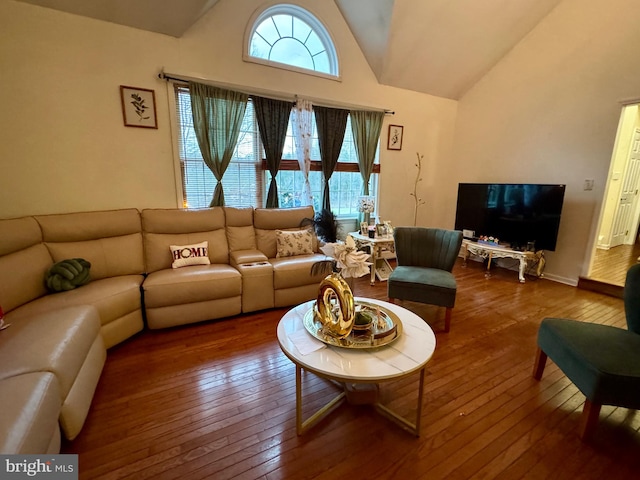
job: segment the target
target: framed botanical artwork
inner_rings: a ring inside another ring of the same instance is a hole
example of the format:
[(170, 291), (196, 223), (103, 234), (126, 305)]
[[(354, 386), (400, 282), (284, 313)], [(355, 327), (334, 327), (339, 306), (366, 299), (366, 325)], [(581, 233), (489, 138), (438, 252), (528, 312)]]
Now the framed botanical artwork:
[(395, 125), (389, 125), (388, 134), (388, 139), (387, 150), (401, 150), (402, 146), (403, 134), (403, 126)]
[(129, 127), (152, 128), (157, 129), (157, 122), (155, 96), (154, 90), (120, 85), (120, 90), (124, 125)]

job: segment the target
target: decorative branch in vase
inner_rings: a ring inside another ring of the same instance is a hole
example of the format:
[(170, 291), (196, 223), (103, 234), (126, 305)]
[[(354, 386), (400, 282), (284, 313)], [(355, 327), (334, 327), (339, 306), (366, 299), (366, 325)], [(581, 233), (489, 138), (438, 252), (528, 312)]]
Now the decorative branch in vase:
[(418, 183), (422, 180), (421, 175), (422, 163), (422, 159), (425, 157), (418, 152), (417, 153), (417, 157), (418, 159), (415, 165), (418, 169), (414, 183), (414, 190), (410, 194), (410, 196), (414, 197), (415, 206), (414, 207), (414, 226), (418, 225), (417, 224), (417, 214), (419, 206), (425, 204), (425, 202), (422, 198), (418, 197), (417, 189)]

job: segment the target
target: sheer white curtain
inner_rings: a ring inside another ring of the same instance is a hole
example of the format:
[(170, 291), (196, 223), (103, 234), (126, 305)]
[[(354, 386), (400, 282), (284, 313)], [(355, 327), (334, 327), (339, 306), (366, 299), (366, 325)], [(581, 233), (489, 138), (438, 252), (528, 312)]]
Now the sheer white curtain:
[(311, 139), (313, 114), (312, 103), (308, 100), (302, 99), (298, 99), (292, 111), (293, 117), (293, 131), (297, 157), (304, 180), (302, 200), (302, 205), (306, 206), (313, 205), (313, 202), (309, 180)]

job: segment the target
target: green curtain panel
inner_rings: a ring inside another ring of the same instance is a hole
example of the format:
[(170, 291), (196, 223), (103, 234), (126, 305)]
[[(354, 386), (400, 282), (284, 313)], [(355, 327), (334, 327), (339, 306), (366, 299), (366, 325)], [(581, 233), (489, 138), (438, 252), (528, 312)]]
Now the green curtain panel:
[(342, 146), (345, 133), (348, 114), (348, 110), (325, 107), (314, 106), (314, 110), (318, 135), (322, 169), (324, 180), (324, 184), (322, 208), (331, 211), (330, 200), (329, 181), (335, 169)]
[(267, 197), (266, 208), (279, 208), (279, 202), (276, 177), (281, 161), (291, 111), (293, 104), (289, 102), (261, 97), (256, 96), (252, 96), (260, 135), (265, 151), (267, 165), (271, 174), (271, 180)]
[(238, 139), (248, 99), (248, 94), (232, 91), (193, 82), (189, 82), (194, 128), (199, 146), (205, 163), (212, 172), (217, 181), (210, 206), (225, 206), (224, 193), (222, 183), (222, 178), (229, 164)]
[(369, 182), (373, 167), (380, 134), (384, 117), (384, 112), (368, 111), (351, 111), (351, 128), (358, 158), (359, 168), (363, 181), (363, 195), (369, 195)]

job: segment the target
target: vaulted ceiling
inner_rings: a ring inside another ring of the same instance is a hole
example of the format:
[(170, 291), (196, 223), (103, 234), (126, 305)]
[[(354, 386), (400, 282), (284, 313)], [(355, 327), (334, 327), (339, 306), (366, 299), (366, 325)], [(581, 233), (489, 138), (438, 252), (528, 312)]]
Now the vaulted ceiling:
[[(380, 83), (457, 100), (479, 80), (562, 0), (334, 0)], [(220, 0), (18, 0), (28, 3), (150, 31), (180, 37), (206, 12)]]

